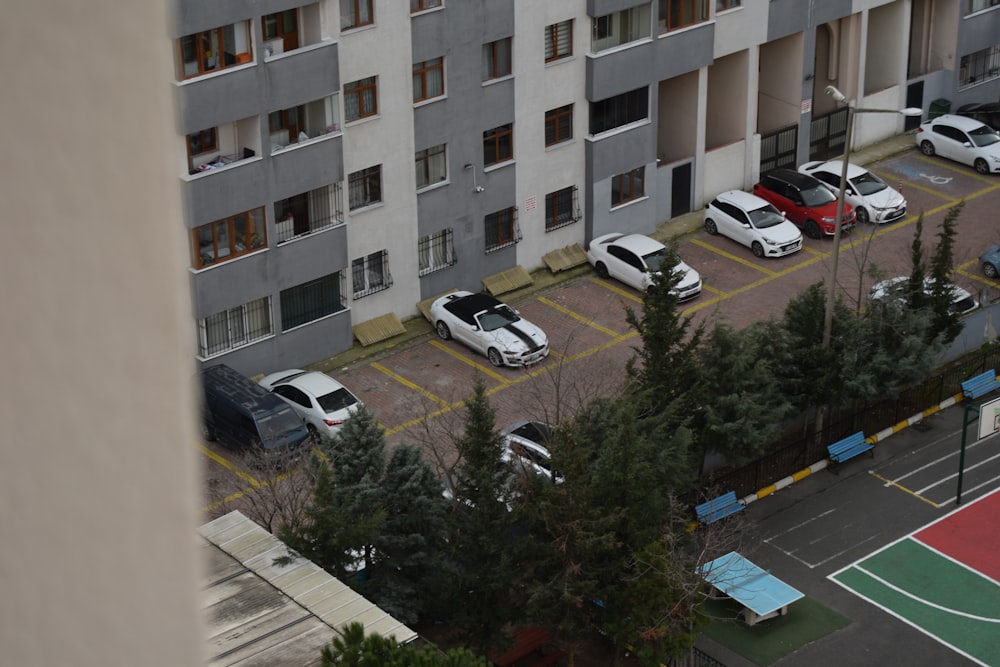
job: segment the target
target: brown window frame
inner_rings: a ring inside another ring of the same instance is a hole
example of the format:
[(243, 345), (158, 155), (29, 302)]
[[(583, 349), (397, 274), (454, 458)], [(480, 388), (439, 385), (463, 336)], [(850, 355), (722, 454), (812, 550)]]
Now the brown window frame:
[[(487, 43), (483, 45), (484, 56), (482, 81), (484, 82), (506, 77), (512, 75), (513, 47), (513, 42), (511, 37), (507, 37)], [(507, 47), (506, 54), (506, 59), (503, 65), (503, 70), (498, 65), (498, 45), (506, 43)], [(487, 48), (489, 51), (489, 61), (490, 67), (488, 72), (486, 66)]]
[[(551, 56), (545, 58), (546, 63), (552, 62), (573, 56), (573, 37), (574, 23), (573, 19), (568, 19), (545, 27), (545, 43), (546, 51), (551, 47)], [(568, 23), (568, 34), (563, 41), (559, 40), (559, 33), (560, 27)], [(564, 40), (568, 46), (568, 51), (562, 52), (562, 46)]]
[(716, 12), (724, 11), (742, 6), (742, 0), (716, 0)]
[[(487, 167), (513, 160), (513, 123), (508, 123), (483, 132), (484, 167)], [(508, 147), (506, 152), (504, 146)]]
[(612, 197), (611, 206), (612, 208), (640, 199), (645, 196), (644, 185), (644, 174), (645, 166), (640, 166), (628, 172), (615, 175), (612, 180), (611, 197)]
[[(341, 31), (351, 30), (374, 24), (374, 4), (373, 0), (340, 0), (341, 16)], [(345, 15), (343, 11), (345, 4), (351, 4), (351, 9), (349, 17), (354, 21), (346, 26), (343, 21)], [(360, 22), (361, 11), (360, 10), (362, 3), (367, 4), (369, 19), (365, 22)]]
[[(219, 150), (218, 145), (218, 135), (216, 126), (211, 128), (188, 134), (186, 138), (187, 150), (189, 160), (195, 156)], [(196, 137), (199, 140), (201, 149), (197, 150), (194, 145)]]
[[(659, 5), (661, 26), (666, 31), (677, 30), (708, 21), (709, 17), (709, 7), (708, 0), (660, 0)], [(671, 24), (673, 8), (677, 8), (680, 22), (676, 24)], [(692, 19), (684, 23), (683, 9), (689, 9)], [(701, 16), (697, 15), (700, 8)]]
[[(283, 51), (287, 52), (299, 48), (298, 19), (298, 9), (290, 9), (279, 12), (262, 16), (261, 21), (262, 37), (265, 42), (275, 39), (281, 38), (283, 41)], [(292, 18), (293, 29), (287, 29), (286, 20), (290, 14)], [(274, 30), (269, 33), (268, 26), (269, 19), (273, 19), (274, 23)]]
[[(353, 211), (368, 207), (382, 202), (382, 165), (380, 164), (353, 172), (348, 175), (348, 209)], [(354, 188), (360, 188), (364, 201), (354, 202), (352, 196)]]
[[(413, 64), (414, 94), (414, 103), (443, 96), (445, 91), (444, 80), (444, 56)], [(437, 94), (431, 95), (427, 94), (428, 86), (428, 74), (432, 72), (440, 72), (441, 92)], [(420, 96), (416, 95), (416, 80), (419, 78), (420, 84)]]
[(273, 133), (284, 129), (288, 129), (289, 140), (289, 144), (293, 144), (298, 143), (298, 139), (299, 133), (305, 130), (305, 105), (279, 110), (269, 113), (267, 117), (268, 121), (269, 132)]
[(521, 238), (517, 222), (517, 208), (513, 206), (486, 215), (484, 219), (485, 225), (485, 252), (489, 252), (513, 245), (519, 242)]
[[(576, 222), (581, 218), (578, 200), (578, 187), (574, 185), (547, 194), (545, 201), (545, 232), (551, 231)], [(569, 201), (561, 205), (560, 197), (567, 197)], [(564, 207), (569, 210), (564, 212)]]
[[(378, 115), (378, 103), (377, 76), (373, 76), (348, 83), (344, 85), (345, 122), (353, 122), (365, 118)], [(355, 118), (348, 115), (350, 107), (348, 103), (350, 98), (357, 97), (357, 104), (358, 114)], [(369, 110), (365, 108), (365, 92), (371, 89), (372, 108)]]
[[(547, 147), (559, 144), (573, 139), (573, 104), (568, 104), (558, 108), (546, 111), (544, 128), (545, 146)], [(566, 128), (565, 133), (562, 128)], [(564, 132), (566, 136), (561, 136)], [(550, 141), (550, 133), (552, 138)]]
[(443, 4), (443, 0), (410, 0), (410, 9), (411, 13), (415, 13), (442, 6)]
[[(247, 211), (239, 213), (193, 228), (192, 237), (193, 264), (196, 269), (212, 266), (265, 249), (267, 245), (265, 210), (263, 206)], [(210, 260), (202, 254), (201, 233), (204, 230), (210, 231), (212, 239)], [(239, 250), (238, 239), (238, 220), (245, 215), (246, 221), (243, 249)], [(220, 244), (223, 240), (220, 231), (225, 228), (226, 254), (220, 254)]]

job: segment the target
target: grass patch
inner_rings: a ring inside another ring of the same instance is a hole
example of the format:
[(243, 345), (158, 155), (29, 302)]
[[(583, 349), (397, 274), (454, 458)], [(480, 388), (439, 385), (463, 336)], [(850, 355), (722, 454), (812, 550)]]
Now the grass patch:
[(737, 616), (741, 606), (733, 600), (707, 600), (705, 610), (714, 620), (703, 630), (707, 636), (762, 667), (769, 665), (801, 647), (849, 624), (849, 619), (809, 598), (805, 597), (791, 604), (786, 615), (760, 622), (752, 627), (747, 625)]

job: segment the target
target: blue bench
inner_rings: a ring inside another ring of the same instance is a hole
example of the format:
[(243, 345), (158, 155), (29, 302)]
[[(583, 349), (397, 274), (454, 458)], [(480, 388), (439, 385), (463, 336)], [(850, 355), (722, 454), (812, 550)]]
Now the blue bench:
[(961, 385), (964, 397), (968, 399), (973, 399), (992, 392), (1000, 387), (1000, 380), (998, 380), (994, 368), (988, 371), (962, 382)]
[(864, 452), (871, 451), (874, 457), (874, 445), (866, 440), (863, 432), (859, 431), (843, 439), (831, 444), (827, 446), (829, 458), (834, 462), (839, 464)]
[(740, 502), (737, 497), (735, 491), (731, 491), (723, 495), (700, 504), (695, 507), (696, 516), (698, 521), (703, 524), (709, 524), (745, 509), (745, 505)]

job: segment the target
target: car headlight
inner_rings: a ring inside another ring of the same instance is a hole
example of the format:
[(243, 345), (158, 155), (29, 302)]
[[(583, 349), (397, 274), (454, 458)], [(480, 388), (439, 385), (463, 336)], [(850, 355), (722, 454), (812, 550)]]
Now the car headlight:
[(992, 156), (992, 160), (995, 162), (996, 162), (1000, 163), (1000, 157), (996, 156)]
[(835, 222), (836, 218), (834, 217), (829, 217), (823, 216), (825, 217), (821, 217), (821, 221), (829, 223), (831, 223)]
[(762, 236), (761, 239), (766, 244), (774, 246), (774, 245), (778, 245), (778, 242), (769, 238), (765, 236)]

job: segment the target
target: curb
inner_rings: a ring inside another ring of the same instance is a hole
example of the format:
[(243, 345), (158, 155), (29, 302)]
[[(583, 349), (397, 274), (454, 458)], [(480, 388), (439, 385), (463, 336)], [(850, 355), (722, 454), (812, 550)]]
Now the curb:
[[(930, 407), (871, 436), (867, 437), (866, 441), (874, 445), (909, 426), (915, 425), (924, 419), (942, 410), (955, 405), (963, 399), (963, 394), (959, 393), (946, 399), (935, 406)], [(776, 482), (761, 488), (755, 493), (744, 497), (739, 501), (744, 505), (748, 505), (772, 494), (788, 486), (828, 467), (831, 463), (829, 459), (823, 459)]]

